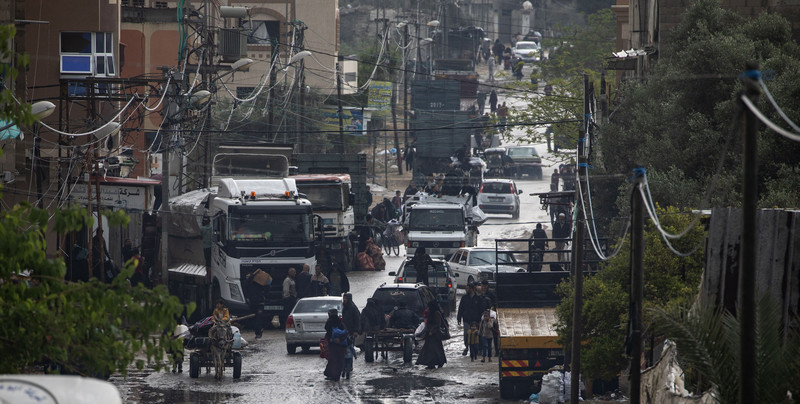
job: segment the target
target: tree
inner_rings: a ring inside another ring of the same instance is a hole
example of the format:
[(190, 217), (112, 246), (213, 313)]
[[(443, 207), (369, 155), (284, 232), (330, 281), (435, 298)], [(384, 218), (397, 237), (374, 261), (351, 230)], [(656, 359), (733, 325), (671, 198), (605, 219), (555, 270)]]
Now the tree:
[[(587, 377), (613, 378), (630, 363), (625, 355), (626, 325), (628, 321), (630, 286), (630, 240), (622, 240), (620, 254), (606, 262), (598, 273), (585, 279), (582, 315), (583, 327), (581, 357), (582, 369)], [(687, 252), (699, 248), (690, 257), (682, 258), (672, 253), (664, 243), (652, 222), (648, 222), (645, 231), (644, 282), (644, 301), (647, 307), (670, 307), (693, 299), (701, 279), (704, 257), (702, 245), (705, 239), (705, 230), (699, 226), (694, 227), (684, 238), (671, 241), (677, 250)], [(565, 297), (556, 309), (558, 322), (556, 327), (560, 342), (567, 346), (571, 334), (574, 285), (570, 281), (559, 285), (559, 293)], [(673, 208), (659, 209), (658, 213), (662, 227), (672, 233), (679, 233), (692, 222), (693, 216)]]
[[(131, 286), (126, 278), (133, 275), (135, 264), (131, 261), (111, 283), (102, 283), (95, 278), (87, 282), (65, 282), (65, 263), (61, 257), (48, 258), (45, 233), (53, 230), (60, 234), (92, 225), (92, 219), (85, 208), (75, 207), (55, 212), (51, 220), (49, 212), (23, 202), (0, 212), (0, 319), (0, 330), (0, 373), (25, 373), (37, 366), (50, 365), (68, 372), (104, 377), (114, 372), (125, 372), (134, 361), (140, 369), (146, 360), (135, 360), (135, 354), (142, 353), (148, 362), (155, 361), (156, 369), (160, 368), (166, 349), (176, 344), (164, 330), (171, 331), (184, 306), (161, 285), (150, 291), (142, 286)], [(13, 101), (8, 89), (3, 89), (0, 96), (0, 118), (18, 123), (35, 121), (28, 106), (21, 106)], [(8, 46), (15, 33), (14, 26), (0, 26), (0, 51), (5, 57), (12, 54)], [(128, 224), (125, 214), (104, 212), (111, 224)], [(7, 77), (14, 77), (15, 68), (6, 65)], [(154, 340), (152, 334), (162, 335)]]
[[(794, 122), (800, 121), (800, 91), (795, 82), (800, 70), (800, 46), (792, 40), (789, 22), (777, 15), (766, 13), (747, 18), (721, 8), (717, 1), (699, 0), (689, 7), (681, 22), (671, 34), (669, 49), (645, 80), (627, 83), (619, 92), (621, 102), (610, 122), (601, 128), (598, 138), (603, 158), (596, 165), (604, 167), (608, 172), (626, 172), (639, 163), (650, 173), (653, 198), (665, 205), (686, 207), (735, 206), (740, 205), (741, 163), (740, 146), (741, 120), (734, 120), (740, 112), (736, 97), (742, 89), (738, 76), (745, 68), (745, 61), (758, 61), (765, 74), (765, 83), (779, 105)], [(759, 135), (759, 186), (762, 206), (800, 207), (800, 189), (790, 177), (800, 168), (800, 144), (788, 140), (764, 128)], [(774, 122), (783, 122), (763, 95), (758, 106)], [(720, 158), (723, 162), (721, 174), (717, 177), (707, 205), (700, 206), (711, 186)]]

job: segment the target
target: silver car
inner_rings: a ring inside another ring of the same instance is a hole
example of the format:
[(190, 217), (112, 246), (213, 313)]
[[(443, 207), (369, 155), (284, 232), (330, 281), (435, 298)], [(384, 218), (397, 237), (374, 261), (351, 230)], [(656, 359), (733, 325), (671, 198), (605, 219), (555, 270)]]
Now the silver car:
[(485, 213), (489, 213), (510, 214), (515, 219), (519, 218), (520, 206), (520, 200), (519, 195), (523, 191), (518, 189), (516, 184), (513, 180), (503, 179), (486, 179), (482, 184), (479, 191), (478, 198), (479, 208)]
[(342, 310), (342, 298), (335, 296), (324, 296), (320, 297), (311, 297), (299, 299), (293, 309), (290, 315), (286, 318), (285, 337), (288, 354), (295, 354), (297, 347), (301, 347), (303, 351), (307, 351), (312, 347), (318, 347), (320, 339), (324, 337), (326, 331), (324, 327), (328, 317), (328, 311), (331, 309), (337, 309), (340, 314)]
[[(466, 247), (458, 250), (450, 259), (448, 263), (453, 272), (458, 276), (460, 281), (458, 287), (464, 287), (470, 283), (477, 283), (484, 280), (493, 281), (496, 268), (501, 272), (515, 272), (524, 271), (518, 263), (512, 251), (501, 250), (496, 252), (494, 248), (474, 247)], [(497, 262), (502, 265), (496, 265)]]

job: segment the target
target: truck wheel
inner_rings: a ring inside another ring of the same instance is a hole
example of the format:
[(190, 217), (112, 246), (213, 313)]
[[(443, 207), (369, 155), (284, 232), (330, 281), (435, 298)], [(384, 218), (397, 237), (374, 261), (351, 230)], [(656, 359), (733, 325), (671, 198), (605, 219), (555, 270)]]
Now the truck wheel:
[(197, 378), (199, 377), (200, 369), (200, 361), (198, 355), (195, 353), (190, 354), (189, 369), (190, 378)]
[(368, 363), (372, 363), (374, 360), (374, 344), (375, 342), (373, 338), (368, 337), (365, 339), (364, 348), (364, 352), (365, 362)]
[(239, 352), (234, 352), (233, 355), (233, 378), (235, 379), (239, 379), (241, 375), (242, 359), (241, 353)]
[(288, 344), (286, 345), (287, 349), (287, 353), (290, 354), (295, 354), (297, 347), (297, 345), (292, 344)]
[(413, 341), (412, 337), (405, 337), (403, 341), (403, 359), (404, 363), (409, 363), (412, 361), (413, 349)]

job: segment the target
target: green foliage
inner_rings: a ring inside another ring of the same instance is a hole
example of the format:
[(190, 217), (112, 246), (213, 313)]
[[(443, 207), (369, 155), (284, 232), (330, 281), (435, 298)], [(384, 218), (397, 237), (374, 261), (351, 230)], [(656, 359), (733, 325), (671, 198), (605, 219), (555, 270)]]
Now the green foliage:
[[(781, 17), (767, 12), (748, 19), (723, 8), (715, 0), (698, 0), (691, 5), (670, 37), (670, 46), (644, 81), (626, 84), (619, 92), (620, 105), (609, 123), (600, 128), (598, 139), (603, 161), (597, 164), (610, 172), (626, 172), (637, 165), (645, 167), (650, 175), (654, 199), (666, 205), (685, 207), (699, 207), (712, 183), (719, 161), (723, 161), (722, 172), (710, 194), (710, 202), (705, 206), (739, 206), (741, 199), (741, 120), (736, 118), (741, 111), (736, 100), (742, 87), (737, 77), (745, 68), (745, 61), (758, 61), (763, 71), (774, 71), (774, 77), (764, 81), (776, 101), (793, 121), (800, 122), (800, 89), (796, 84), (796, 78), (800, 72), (799, 46), (791, 39), (789, 23)], [(776, 188), (793, 182), (781, 178), (800, 165), (796, 156), (800, 153), (800, 145), (765, 129), (760, 133), (758, 151), (761, 206), (800, 207), (800, 196), (791, 189)], [(783, 122), (763, 95), (759, 101), (759, 109), (775, 122)]]
[(538, 123), (541, 125), (525, 126), (524, 142), (539, 143), (547, 141), (543, 128), (550, 126), (555, 137), (561, 139), (560, 146), (572, 149), (576, 147), (578, 134), (583, 128), (583, 73), (588, 74), (592, 82), (600, 79), (603, 59), (614, 50), (615, 25), (613, 13), (608, 8), (588, 16), (586, 25), (581, 27), (574, 26), (559, 29), (572, 34), (550, 39), (544, 39), (543, 48), (550, 48), (549, 58), (540, 62), (533, 76), (540, 80), (544, 80), (554, 88), (551, 96), (543, 96), (537, 85), (526, 82), (513, 82), (510, 87), (525, 101), (511, 111), (510, 122)]
[[(61, 257), (48, 257), (45, 234), (53, 230), (61, 234), (91, 226), (93, 221), (84, 208), (77, 207), (56, 211), (51, 219), (49, 212), (23, 202), (0, 212), (0, 324), (0, 373), (9, 374), (27, 372), (36, 366), (49, 365), (73, 373), (96, 376), (107, 376), (114, 372), (126, 373), (127, 368), (140, 355), (160, 368), (166, 350), (181, 344), (161, 332), (174, 329), (176, 319), (185, 309), (162, 285), (150, 290), (140, 286), (131, 286), (127, 280), (136, 268), (132, 260), (110, 284), (100, 283), (96, 278), (86, 283), (65, 282), (65, 263)], [(23, 108), (10, 98), (10, 90), (0, 90), (0, 118), (17, 122), (33, 122), (29, 107)], [(14, 34), (13, 26), (0, 26), (0, 47), (4, 55), (9, 55), (7, 47)], [(121, 211), (104, 211), (109, 224), (121, 226), (127, 225), (129, 218)], [(135, 362), (140, 368), (145, 363), (140, 359)], [(7, 77), (13, 77), (15, 69), (11, 68)], [(195, 309), (193, 304), (187, 308), (189, 313)], [(53, 228), (47, 226), (52, 220)]]
[[(605, 263), (601, 271), (585, 279), (582, 310), (583, 328), (581, 359), (582, 367), (590, 377), (614, 378), (630, 361), (625, 358), (623, 342), (626, 338), (630, 277), (630, 242), (627, 238), (622, 241), (621, 253)], [(644, 282), (644, 301), (647, 306), (658, 307), (673, 305), (689, 300), (696, 292), (701, 279), (703, 264), (703, 251), (702, 244), (705, 238), (705, 230), (697, 225), (684, 238), (671, 241), (677, 250), (685, 252), (701, 247), (696, 253), (686, 258), (677, 257), (666, 246), (652, 223), (648, 222), (645, 229)], [(571, 280), (559, 285), (559, 293), (565, 297), (556, 309), (558, 321), (556, 328), (561, 342), (566, 345), (571, 335), (574, 285)], [(677, 233), (688, 227), (694, 217), (690, 214), (682, 213), (676, 208), (658, 208), (658, 212), (662, 227), (672, 233)]]
[[(716, 310), (711, 306), (682, 304), (668, 309), (654, 308), (648, 311), (653, 321), (651, 325), (653, 331), (668, 338), (676, 343), (681, 364), (685, 372), (685, 381), (689, 387), (698, 392), (713, 389), (720, 403), (738, 403), (739, 385), (739, 362), (741, 327), (737, 318), (730, 313)], [(788, 391), (796, 394), (800, 385), (800, 362), (796, 359), (800, 350), (800, 335), (797, 331), (800, 323), (782, 327), (781, 309), (765, 296), (756, 305), (756, 346), (750, 348), (756, 350), (757, 364), (755, 371), (756, 379), (751, 382), (755, 389), (759, 402), (772, 403), (784, 402)]]

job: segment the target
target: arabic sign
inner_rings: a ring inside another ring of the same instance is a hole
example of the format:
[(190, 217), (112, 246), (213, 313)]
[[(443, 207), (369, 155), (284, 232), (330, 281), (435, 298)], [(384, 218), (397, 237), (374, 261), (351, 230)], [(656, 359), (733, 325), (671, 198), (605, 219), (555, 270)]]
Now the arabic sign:
[[(363, 135), (363, 112), (359, 109), (346, 109), (342, 111), (343, 113), (343, 128), (344, 132), (350, 135)], [(320, 112), (321, 112), (323, 123), (320, 125), (322, 130), (330, 132), (339, 132), (339, 116), (336, 108), (321, 108)]]
[[(152, 191), (148, 191), (148, 186), (119, 185), (115, 184), (100, 184), (100, 196), (102, 207), (136, 210), (148, 210), (152, 207), (153, 201)], [(80, 205), (88, 206), (87, 201), (87, 189), (85, 183), (77, 183), (70, 194), (69, 200)], [(96, 189), (94, 185), (92, 187), (92, 204), (96, 206), (97, 200)]]
[(377, 110), (374, 114), (379, 117), (386, 117), (390, 115), (391, 111), (392, 87), (392, 82), (374, 81), (370, 85), (369, 90), (368, 107), (373, 108)]

